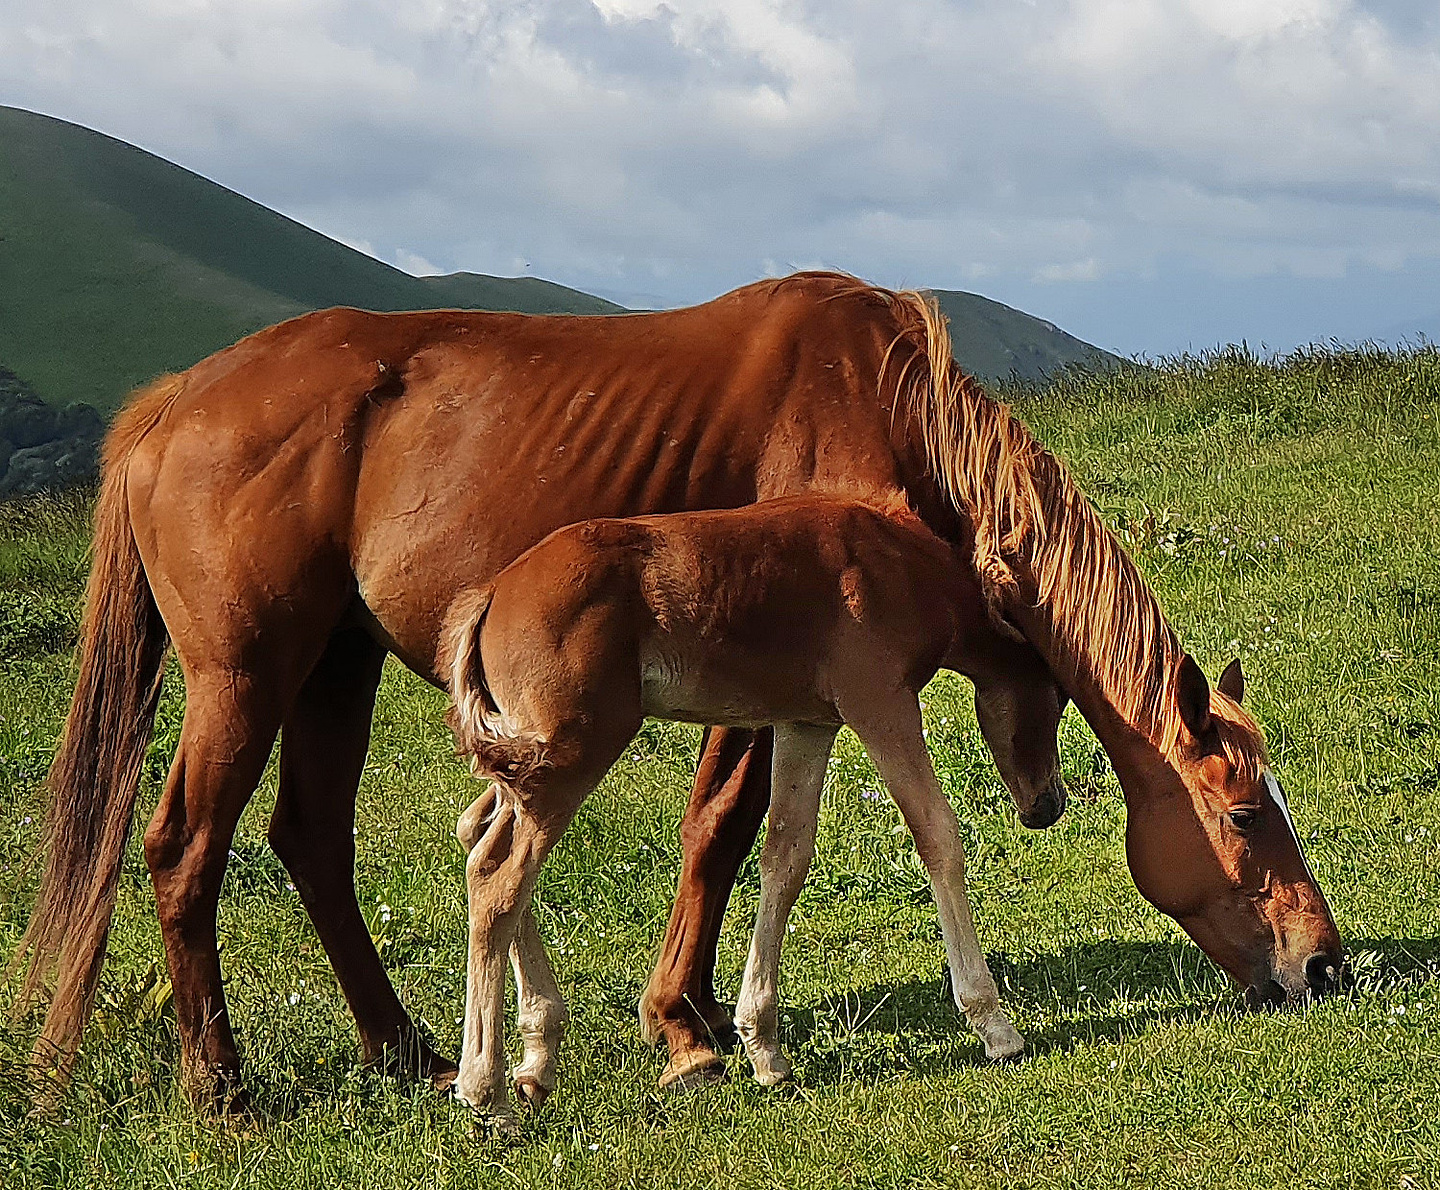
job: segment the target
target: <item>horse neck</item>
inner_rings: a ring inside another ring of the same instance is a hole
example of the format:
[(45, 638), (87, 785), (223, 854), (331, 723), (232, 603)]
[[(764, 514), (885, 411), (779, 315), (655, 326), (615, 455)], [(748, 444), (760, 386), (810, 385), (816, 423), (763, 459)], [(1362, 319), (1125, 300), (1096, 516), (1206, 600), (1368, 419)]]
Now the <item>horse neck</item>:
[(1180, 728), (1174, 681), (1183, 651), (1156, 598), (1137, 567), (1076, 486), (1062, 463), (1035, 443), (1026, 467), (1036, 498), (1029, 505), (1034, 518), (1017, 543), (1003, 549), (1006, 574), (991, 591), (1064, 686), (1109, 754), (1128, 796), (1151, 785), (1146, 773), (1174, 753)]

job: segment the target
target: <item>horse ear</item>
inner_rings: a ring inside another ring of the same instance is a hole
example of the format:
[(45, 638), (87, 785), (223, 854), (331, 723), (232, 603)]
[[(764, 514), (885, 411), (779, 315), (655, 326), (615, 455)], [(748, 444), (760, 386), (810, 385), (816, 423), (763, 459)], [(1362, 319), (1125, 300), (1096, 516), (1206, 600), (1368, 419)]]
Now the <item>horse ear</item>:
[(1200, 737), (1210, 725), (1210, 686), (1197, 662), (1186, 652), (1180, 661), (1177, 675), (1176, 692), (1177, 705), (1182, 721), (1193, 737)]
[(1226, 666), (1217, 683), (1217, 689), (1238, 704), (1242, 702), (1245, 688), (1245, 680), (1240, 661), (1237, 657)]

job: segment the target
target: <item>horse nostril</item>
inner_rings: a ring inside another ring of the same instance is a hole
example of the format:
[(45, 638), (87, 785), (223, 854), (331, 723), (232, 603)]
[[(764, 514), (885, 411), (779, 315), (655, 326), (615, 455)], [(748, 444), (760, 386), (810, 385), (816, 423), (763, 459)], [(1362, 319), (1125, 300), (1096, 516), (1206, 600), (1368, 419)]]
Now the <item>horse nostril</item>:
[(1321, 952), (1314, 953), (1305, 961), (1304, 970), (1307, 986), (1317, 994), (1326, 994), (1336, 991), (1339, 985), (1340, 962), (1335, 956)]

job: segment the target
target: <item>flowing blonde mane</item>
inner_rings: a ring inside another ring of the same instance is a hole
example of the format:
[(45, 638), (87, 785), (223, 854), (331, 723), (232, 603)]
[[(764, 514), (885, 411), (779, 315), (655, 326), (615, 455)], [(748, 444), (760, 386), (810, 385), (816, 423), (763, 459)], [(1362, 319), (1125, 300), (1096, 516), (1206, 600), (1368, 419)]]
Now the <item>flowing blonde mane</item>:
[[(974, 528), (974, 565), (995, 617), (1015, 598), (1028, 598), (1047, 613), (1057, 642), (1078, 671), (1093, 679), (1110, 705), (1132, 726), (1165, 751), (1173, 750), (1182, 730), (1176, 697), (1176, 678), (1184, 650), (1138, 568), (1075, 484), (1066, 466), (1042, 446), (1006, 405), (990, 397), (954, 363), (948, 324), (931, 296), (907, 290), (892, 296), (903, 327), (886, 356), (887, 366), (903, 356), (896, 390), (912, 417), (939, 488)], [(1217, 694), (1212, 700), (1224, 752), (1249, 768), (1263, 752), (1259, 730), (1244, 709)]]

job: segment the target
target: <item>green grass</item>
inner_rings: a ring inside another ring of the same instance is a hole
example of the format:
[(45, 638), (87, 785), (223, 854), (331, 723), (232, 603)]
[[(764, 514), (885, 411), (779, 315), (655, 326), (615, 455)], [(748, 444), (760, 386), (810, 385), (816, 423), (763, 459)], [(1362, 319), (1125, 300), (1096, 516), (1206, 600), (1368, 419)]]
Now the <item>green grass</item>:
[[(1123, 860), (1123, 804), (1102, 752), (1072, 711), (1061, 732), (1071, 804), (1060, 824), (1043, 834), (1021, 829), (976, 735), (965, 683), (943, 676), (926, 693), (930, 745), (963, 821), (979, 934), (1032, 1056), (1015, 1067), (991, 1069), (946, 996), (935, 913), (909, 840), (854, 738), (842, 733), (826, 794), (817, 867), (796, 908), (783, 969), (784, 1033), (800, 1087), (769, 1093), (748, 1082), (738, 1057), (731, 1085), (685, 1100), (655, 1092), (661, 1058), (640, 1043), (633, 1013), (668, 911), (678, 864), (676, 831), (699, 736), (690, 728), (651, 723), (585, 808), (543, 874), (539, 918), (574, 1013), (556, 1096), (514, 1147), (478, 1136), (465, 1112), (359, 1068), (349, 1017), (323, 954), (264, 837), (273, 773), (242, 820), (220, 915), (228, 992), (262, 1121), (225, 1130), (189, 1111), (175, 1086), (176, 1042), (148, 879), (137, 848), (128, 860), (99, 1008), (60, 1124), (29, 1123), (11, 1064), (0, 1086), (0, 1183), (9, 1186), (563, 1186), (1440, 1187), (1440, 507), (1440, 353), (1307, 353), (1271, 366), (1234, 354), (1015, 395), (1028, 421), (1063, 455), (1127, 542), (1208, 673), (1239, 654), (1308, 850), (1350, 947), (1355, 989), (1304, 1013), (1245, 1015), (1219, 972), (1132, 888)], [(452, 754), (439, 695), (396, 667), (387, 673), (359, 807), (359, 897), (406, 1002), (452, 1052), (458, 1044), (463, 964), (461, 861), (452, 823), (476, 788)], [(68, 699), (70, 633), (84, 570), (83, 504), (50, 502), (0, 514), (0, 636), (0, 742), (0, 946), (22, 929), (36, 873), (23, 869), (43, 806), (38, 786)], [(720, 952), (721, 987), (735, 991), (757, 890), (753, 861), (744, 869)], [(172, 674), (141, 801), (147, 813), (178, 731), (180, 690)], [(13, 1065), (33, 1034), (33, 1017), (0, 1037), (0, 1055)]]

